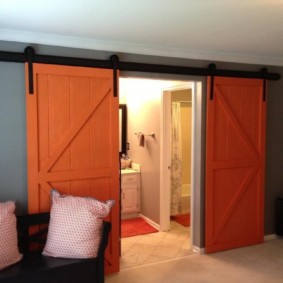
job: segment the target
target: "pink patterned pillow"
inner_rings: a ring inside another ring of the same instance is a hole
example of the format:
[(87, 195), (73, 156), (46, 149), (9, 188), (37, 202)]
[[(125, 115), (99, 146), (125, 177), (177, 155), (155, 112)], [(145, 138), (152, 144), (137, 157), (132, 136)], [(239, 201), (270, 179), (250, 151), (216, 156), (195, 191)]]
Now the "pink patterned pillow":
[(13, 201), (8, 201), (0, 204), (0, 270), (1, 270), (11, 265), (16, 263), (21, 260), (22, 256), (19, 252), (18, 247), (17, 237), (16, 222), (16, 218), (14, 213), (15, 209), (15, 205)]
[(93, 198), (82, 197), (66, 195), (67, 196), (61, 195), (57, 190), (52, 190), (51, 194), (52, 200), (52, 205), (50, 215), (50, 221), (46, 244), (43, 251), (43, 255), (65, 258), (92, 258), (97, 256), (98, 248), (100, 243), (103, 220), (109, 213), (115, 201), (109, 200), (104, 203)]

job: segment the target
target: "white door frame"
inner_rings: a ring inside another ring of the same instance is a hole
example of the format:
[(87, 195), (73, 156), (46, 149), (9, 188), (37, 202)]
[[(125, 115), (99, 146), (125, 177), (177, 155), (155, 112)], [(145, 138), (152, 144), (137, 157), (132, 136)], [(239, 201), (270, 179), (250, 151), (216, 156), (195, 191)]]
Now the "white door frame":
[(193, 81), (170, 89), (164, 89), (162, 97), (161, 120), (161, 135), (162, 137), (161, 142), (160, 175), (160, 231), (168, 231), (170, 228), (170, 180), (171, 146), (171, 129), (170, 125), (171, 117), (171, 91), (181, 89), (192, 89), (192, 138), (191, 149), (192, 151), (191, 168), (191, 240), (194, 245), (194, 233), (193, 233), (195, 218), (200, 219), (200, 209), (195, 207), (196, 199), (196, 190), (199, 190), (200, 178), (201, 159), (199, 147), (201, 136), (201, 132), (198, 128), (202, 121), (201, 122), (202, 88), (202, 82)]

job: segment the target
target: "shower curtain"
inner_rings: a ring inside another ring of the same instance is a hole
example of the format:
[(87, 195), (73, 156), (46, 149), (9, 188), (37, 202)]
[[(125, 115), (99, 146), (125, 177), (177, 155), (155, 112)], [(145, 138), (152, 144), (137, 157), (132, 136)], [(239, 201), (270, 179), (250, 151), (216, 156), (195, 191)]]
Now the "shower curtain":
[(172, 102), (172, 124), (171, 153), (171, 215), (175, 215), (181, 213), (181, 206), (182, 184), (182, 144), (181, 121), (181, 110), (180, 103), (176, 102)]

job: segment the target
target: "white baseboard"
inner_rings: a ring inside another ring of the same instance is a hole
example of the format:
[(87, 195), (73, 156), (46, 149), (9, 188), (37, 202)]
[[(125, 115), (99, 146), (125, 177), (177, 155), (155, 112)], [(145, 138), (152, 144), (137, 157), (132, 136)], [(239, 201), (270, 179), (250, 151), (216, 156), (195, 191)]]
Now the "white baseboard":
[(193, 244), (193, 248), (192, 249), (194, 253), (199, 254), (205, 254), (205, 248), (200, 248), (194, 245)]
[(148, 218), (142, 214), (140, 214), (138, 215), (142, 218), (148, 223), (159, 231), (160, 231), (160, 225)]
[(270, 235), (265, 235), (264, 237), (264, 241), (267, 241), (276, 239), (279, 237), (275, 234), (268, 234)]

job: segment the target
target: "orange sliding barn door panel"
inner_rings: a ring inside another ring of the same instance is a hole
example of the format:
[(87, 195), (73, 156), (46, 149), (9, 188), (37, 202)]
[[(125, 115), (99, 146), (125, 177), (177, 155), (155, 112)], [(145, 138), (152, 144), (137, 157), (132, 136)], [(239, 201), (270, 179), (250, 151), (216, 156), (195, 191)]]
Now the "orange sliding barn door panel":
[(118, 109), (119, 105), (118, 98), (113, 96), (113, 70), (40, 64), (33, 64), (34, 94), (28, 94), (28, 71), (26, 65), (27, 89), (26, 99), (27, 107), (27, 135), (28, 157), (28, 208), (30, 213), (49, 211), (50, 207), (50, 189), (55, 188), (61, 193), (82, 196), (91, 196), (103, 201), (114, 198), (115, 204), (108, 219), (112, 224), (112, 228), (109, 245), (106, 252), (106, 272), (114, 272), (119, 270), (119, 186)]
[(207, 105), (207, 130), (206, 153), (206, 183), (205, 206), (205, 248), (207, 253), (256, 244), (263, 242), (264, 232), (264, 213), (263, 209), (265, 164), (265, 139), (266, 117), (266, 103), (263, 99), (263, 80), (214, 77), (213, 98), (210, 93), (211, 78), (208, 78)]

